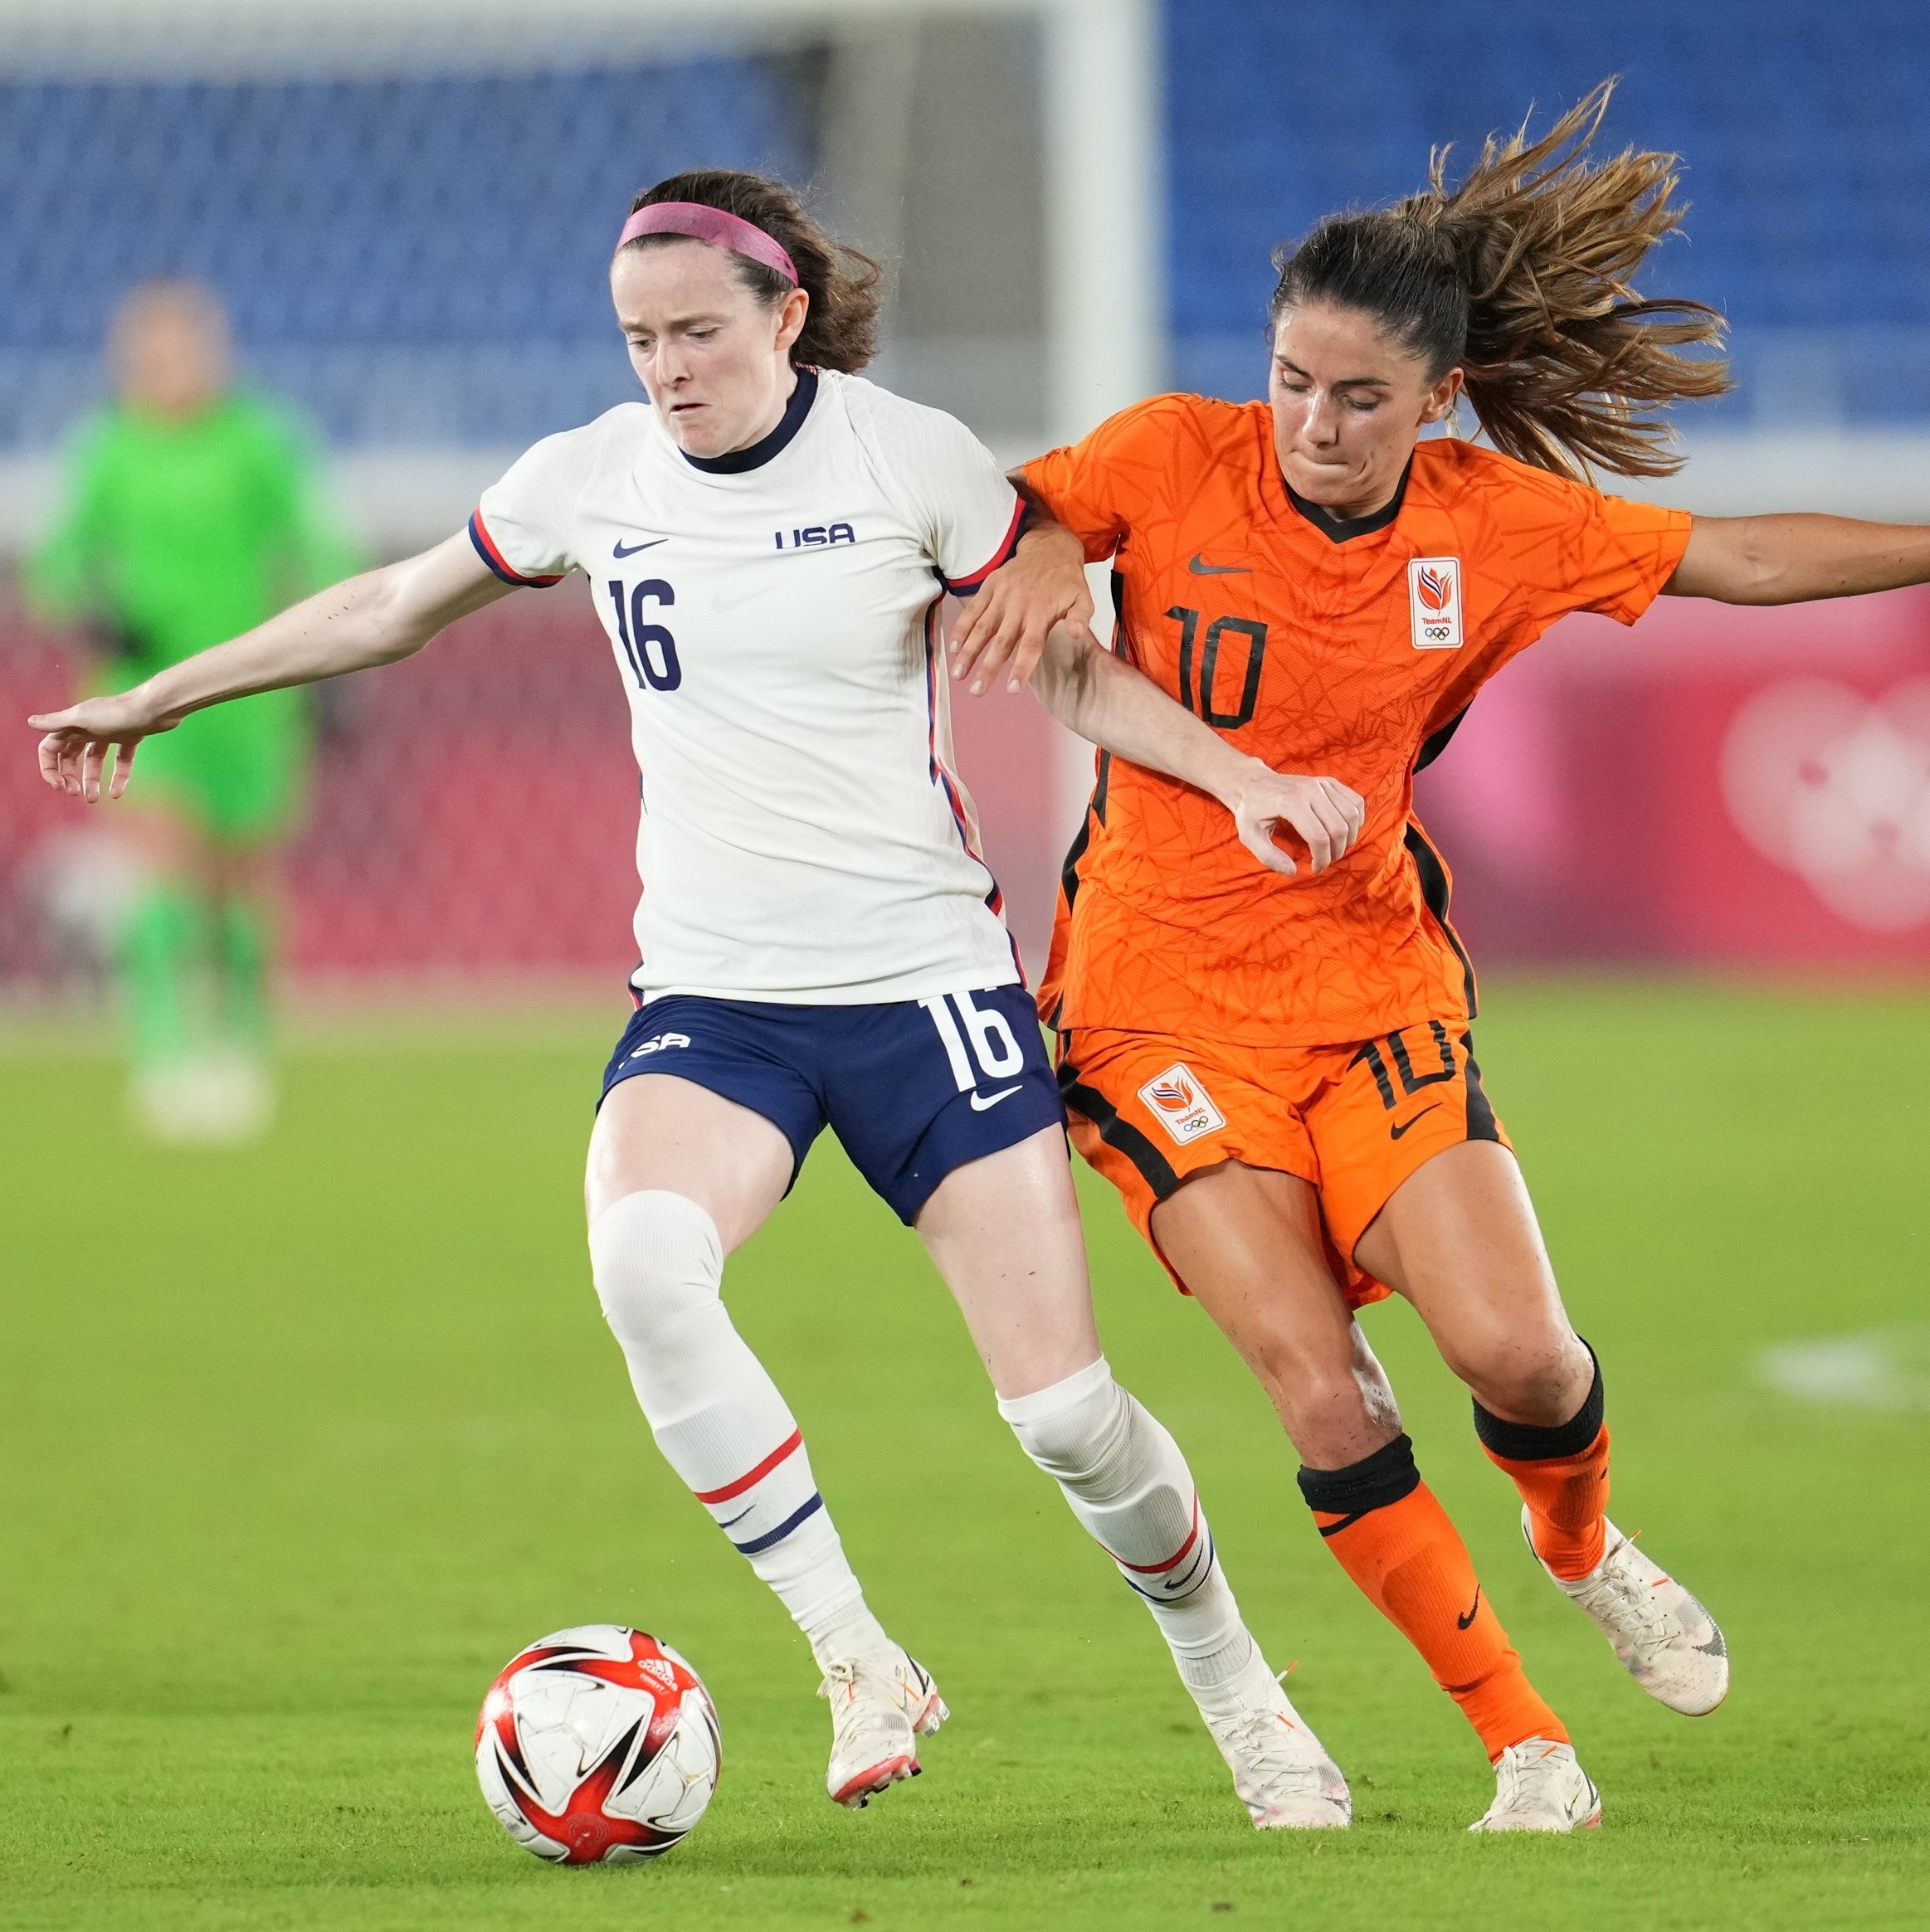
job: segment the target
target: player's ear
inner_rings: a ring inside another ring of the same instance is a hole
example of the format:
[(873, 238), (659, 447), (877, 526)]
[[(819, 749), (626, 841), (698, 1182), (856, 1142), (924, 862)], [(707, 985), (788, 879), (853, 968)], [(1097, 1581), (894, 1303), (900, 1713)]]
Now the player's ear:
[(1465, 372), (1457, 367), (1450, 369), (1425, 392), (1421, 421), (1425, 425), (1441, 421), (1451, 413), (1465, 385)]
[(774, 347), (780, 350), (788, 350), (799, 338), (803, 330), (810, 304), (808, 291), (800, 287), (793, 289), (786, 298), (780, 309)]

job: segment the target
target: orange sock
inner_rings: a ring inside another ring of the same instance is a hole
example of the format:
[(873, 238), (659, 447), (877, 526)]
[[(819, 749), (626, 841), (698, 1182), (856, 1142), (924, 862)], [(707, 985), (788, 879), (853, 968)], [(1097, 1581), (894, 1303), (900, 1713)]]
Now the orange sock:
[(1341, 1471), (1301, 1470), (1299, 1482), (1328, 1546), (1364, 1594), (1406, 1636), (1479, 1735), (1491, 1762), (1527, 1737), (1567, 1741), (1567, 1730), (1527, 1679), (1520, 1659), (1482, 1592), (1466, 1547), (1441, 1506), (1420, 1479), (1406, 1434), (1373, 1455)]
[(1490, 1459), (1512, 1479), (1529, 1511), (1532, 1540), (1535, 1552), (1557, 1576), (1568, 1581), (1585, 1575), (1601, 1562), (1605, 1549), (1605, 1516), (1609, 1492), (1609, 1431), (1602, 1426), (1585, 1453), (1573, 1457), (1521, 1460), (1487, 1451)]
[(1489, 1458), (1512, 1479), (1528, 1508), (1532, 1544), (1537, 1554), (1556, 1576), (1567, 1581), (1583, 1576), (1601, 1562), (1605, 1547), (1605, 1518), (1609, 1494), (1609, 1433), (1605, 1425), (1602, 1380), (1598, 1361), (1591, 1389), (1577, 1414), (1565, 1423), (1545, 1428), (1508, 1422), (1474, 1404), (1475, 1428)]

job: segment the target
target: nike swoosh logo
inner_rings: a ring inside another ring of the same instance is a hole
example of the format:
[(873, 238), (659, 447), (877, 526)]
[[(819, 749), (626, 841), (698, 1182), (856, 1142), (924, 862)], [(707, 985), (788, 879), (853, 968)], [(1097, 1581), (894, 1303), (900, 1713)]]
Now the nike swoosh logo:
[(632, 545), (626, 546), (619, 540), (613, 547), (612, 553), (614, 558), (621, 559), (628, 557), (668, 540), (667, 538), (659, 538)]
[(1022, 1083), (1005, 1088), (992, 1095), (982, 1097), (975, 1092), (971, 1095), (971, 1104), (973, 1111), (986, 1111), (1021, 1089)]
[(751, 1510), (748, 1510), (719, 1525), (721, 1529), (727, 1530), (743, 1520), (751, 1513)]
[(1421, 1118), (1431, 1112), (1438, 1110), (1439, 1102), (1425, 1108), (1405, 1122), (1390, 1127), (1390, 1137), (1397, 1142)]
[(1470, 1628), (1479, 1611), (1481, 1591), (1478, 1584), (1474, 1602), (1469, 1609), (1465, 1615), (1456, 1615), (1457, 1629), (1465, 1632)]
[(1216, 566), (1206, 563), (1200, 554), (1197, 552), (1189, 559), (1188, 568), (1190, 572), (1197, 576), (1206, 576), (1226, 574), (1251, 574), (1251, 567)]

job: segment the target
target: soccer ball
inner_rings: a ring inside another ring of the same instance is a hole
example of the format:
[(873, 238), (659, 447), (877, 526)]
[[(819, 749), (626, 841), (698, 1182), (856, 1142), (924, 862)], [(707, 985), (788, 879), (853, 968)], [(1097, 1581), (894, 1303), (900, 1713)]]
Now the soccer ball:
[(687, 1660), (655, 1638), (623, 1627), (594, 1624), (558, 1632), (521, 1651), (497, 1677), (482, 1704), (476, 1735), (476, 1769), (484, 1798), (510, 1837), (541, 1858), (567, 1864), (631, 1861), (660, 1857), (688, 1834), (707, 1809), (721, 1770), (720, 1725), (710, 1696)]

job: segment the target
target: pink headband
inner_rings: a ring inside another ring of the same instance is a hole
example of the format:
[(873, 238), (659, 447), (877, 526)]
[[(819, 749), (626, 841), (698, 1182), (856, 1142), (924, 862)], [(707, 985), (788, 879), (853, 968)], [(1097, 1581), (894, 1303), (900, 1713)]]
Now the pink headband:
[(796, 287), (801, 280), (791, 256), (771, 235), (751, 223), (723, 210), (700, 204), (667, 202), (649, 205), (633, 212), (624, 224), (617, 245), (618, 250), (639, 236), (655, 234), (679, 235), (742, 255), (781, 274)]

